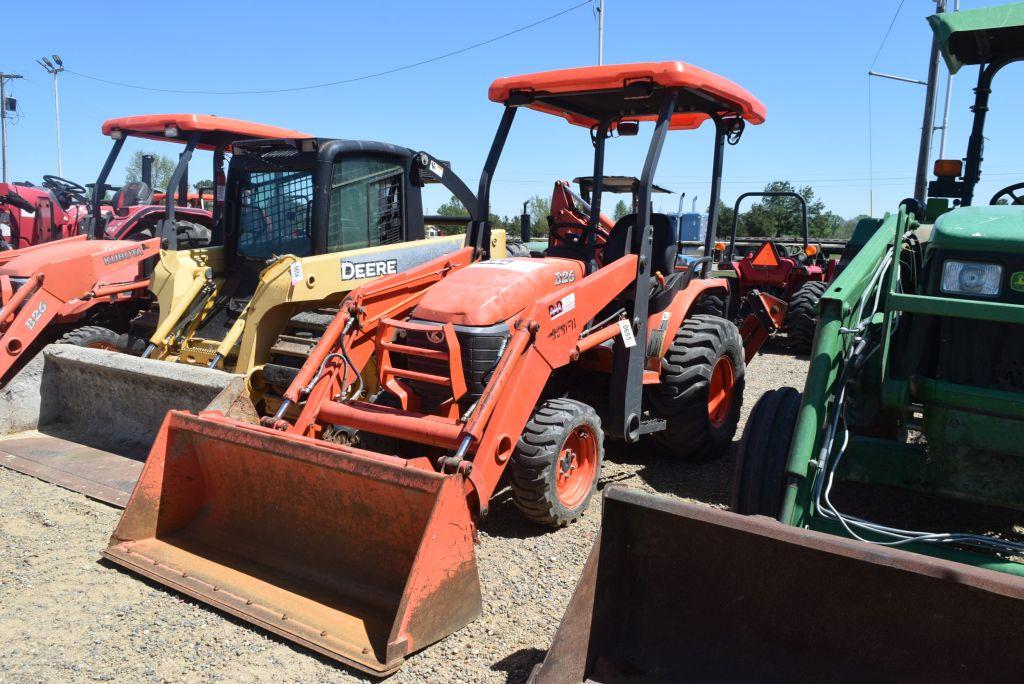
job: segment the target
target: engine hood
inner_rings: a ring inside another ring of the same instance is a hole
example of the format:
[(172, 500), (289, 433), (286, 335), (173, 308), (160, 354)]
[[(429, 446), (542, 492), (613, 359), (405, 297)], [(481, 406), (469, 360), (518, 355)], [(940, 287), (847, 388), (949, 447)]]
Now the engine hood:
[(554, 258), (528, 258), (524, 257), (493, 260), (475, 263), (452, 274), (428, 290), (413, 312), (413, 318), (469, 326), (486, 326), (506, 321), (543, 297), (583, 278), (584, 271), (582, 262), (570, 259)]
[(991, 206), (985, 205), (958, 208), (942, 215), (935, 222), (930, 242), (931, 249), (986, 251), (994, 253), (1024, 253), (1024, 206), (1001, 205)]
[(13, 258), (0, 267), (0, 274), (15, 277), (28, 277), (35, 273), (41, 266), (67, 259), (85, 256), (93, 253), (123, 249), (140, 244), (134, 241), (124, 240), (77, 240), (63, 243), (56, 242), (34, 249)]

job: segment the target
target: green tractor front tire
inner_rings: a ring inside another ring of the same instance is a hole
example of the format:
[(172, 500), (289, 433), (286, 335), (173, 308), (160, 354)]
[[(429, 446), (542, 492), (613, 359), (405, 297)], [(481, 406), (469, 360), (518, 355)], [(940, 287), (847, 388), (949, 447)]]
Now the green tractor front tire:
[(745, 515), (763, 515), (774, 518), (780, 514), (785, 486), (787, 461), (801, 401), (801, 394), (793, 387), (782, 387), (765, 393), (754, 406), (748, 418), (739, 446), (733, 490), (732, 509), (736, 512)]

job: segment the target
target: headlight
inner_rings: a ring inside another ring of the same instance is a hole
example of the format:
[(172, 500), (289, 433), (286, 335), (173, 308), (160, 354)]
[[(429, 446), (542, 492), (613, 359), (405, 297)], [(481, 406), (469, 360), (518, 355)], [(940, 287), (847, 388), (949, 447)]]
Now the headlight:
[(941, 285), (941, 291), (945, 293), (974, 295), (979, 296), (996, 296), (1000, 294), (1003, 269), (1002, 265), (949, 260), (944, 263)]

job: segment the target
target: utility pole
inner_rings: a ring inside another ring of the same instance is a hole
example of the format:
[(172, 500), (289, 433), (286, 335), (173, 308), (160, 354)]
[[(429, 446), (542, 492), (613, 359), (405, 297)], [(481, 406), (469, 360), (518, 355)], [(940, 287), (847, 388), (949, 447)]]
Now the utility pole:
[(6, 148), (6, 129), (7, 107), (7, 100), (5, 86), (7, 80), (21, 79), (23, 76), (16, 74), (11, 74), (0, 72), (0, 157), (2, 160), (2, 182), (6, 183), (8, 179)]
[(62, 177), (60, 114), (58, 84), (58, 74), (64, 70), (63, 63), (58, 55), (54, 54), (51, 61), (45, 57), (37, 61), (45, 70), (53, 76), (53, 82), (55, 106), (56, 137), (57, 159), (57, 175)]
[(598, 16), (598, 65), (603, 65), (603, 44), (604, 22), (604, 0), (598, 0), (598, 4), (596, 9)]
[[(945, 99), (943, 110), (938, 158), (941, 159), (945, 158), (945, 148), (949, 118), (949, 113), (951, 102), (951, 93), (953, 81), (953, 76), (951, 72), (947, 72)], [(958, 12), (960, 8), (960, 0), (954, 0), (953, 12)]]
[[(937, 75), (940, 57), (939, 52), (939, 40), (937, 36), (933, 36), (927, 82), (927, 87), (915, 185), (914, 196), (919, 202), (924, 203), (926, 197), (934, 129), (934, 120), (937, 91)], [(945, 13), (946, 0), (936, 0), (936, 13)]]

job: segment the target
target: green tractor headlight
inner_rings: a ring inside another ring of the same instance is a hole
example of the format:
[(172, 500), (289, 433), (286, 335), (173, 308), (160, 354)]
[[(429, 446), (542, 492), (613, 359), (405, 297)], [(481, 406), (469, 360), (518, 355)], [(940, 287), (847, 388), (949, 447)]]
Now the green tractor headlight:
[(941, 284), (942, 293), (982, 296), (995, 296), (1000, 295), (1003, 269), (1002, 265), (949, 260), (944, 263)]

